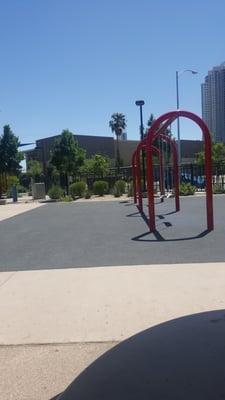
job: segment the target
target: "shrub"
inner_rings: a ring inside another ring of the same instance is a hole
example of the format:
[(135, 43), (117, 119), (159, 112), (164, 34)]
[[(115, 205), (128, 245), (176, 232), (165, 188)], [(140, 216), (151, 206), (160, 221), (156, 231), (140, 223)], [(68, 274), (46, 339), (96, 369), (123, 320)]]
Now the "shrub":
[(127, 197), (133, 197), (134, 193), (133, 188), (133, 182), (130, 182), (128, 185), (128, 190)]
[(49, 189), (48, 194), (48, 195), (51, 199), (55, 199), (56, 200), (62, 198), (64, 194), (63, 190), (60, 186), (56, 185), (54, 185)]
[(189, 183), (181, 183), (180, 186), (180, 195), (186, 196), (189, 195), (194, 195), (195, 191), (196, 191), (196, 187), (192, 185)]
[(216, 194), (224, 194), (225, 192), (225, 190), (218, 184), (214, 184), (213, 187), (213, 193)]
[(73, 201), (73, 199), (70, 195), (66, 195), (60, 198), (60, 200), (64, 202), (69, 202)]
[(13, 185), (18, 186), (19, 184), (19, 178), (16, 176), (9, 176), (8, 175), (7, 180), (8, 187), (12, 187)]
[(104, 181), (95, 181), (93, 185), (93, 188), (94, 194), (101, 196), (105, 196), (104, 195), (108, 190), (109, 187), (108, 182)]
[(113, 195), (114, 193), (114, 197), (120, 197), (121, 196), (121, 192), (116, 188), (114, 186)]
[(17, 192), (20, 193), (27, 193), (28, 190), (23, 186), (22, 185), (18, 185), (17, 188)]
[(115, 182), (115, 186), (114, 187), (116, 192), (120, 193), (120, 195), (124, 194), (125, 192), (126, 186), (126, 182), (123, 180), (118, 180)]
[(85, 194), (85, 199), (90, 199), (91, 197), (91, 192), (90, 191), (86, 191)]
[(75, 199), (77, 197), (83, 197), (85, 193), (86, 189), (86, 183), (83, 181), (79, 181), (70, 185), (69, 190), (70, 195)]

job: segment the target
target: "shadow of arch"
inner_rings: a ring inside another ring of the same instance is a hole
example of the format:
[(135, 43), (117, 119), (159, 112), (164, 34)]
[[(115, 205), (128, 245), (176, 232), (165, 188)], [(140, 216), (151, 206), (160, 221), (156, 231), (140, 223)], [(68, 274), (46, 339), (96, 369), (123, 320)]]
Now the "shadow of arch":
[[(148, 231), (136, 236), (131, 238), (132, 241), (143, 242), (155, 242), (153, 243), (162, 242), (171, 242), (188, 241), (202, 238), (206, 236), (212, 232), (211, 230), (206, 229), (195, 235), (186, 237), (174, 238), (166, 239), (157, 229), (151, 233), (148, 229)], [(126, 217), (141, 217), (143, 220), (147, 225), (148, 227), (148, 219), (145, 213), (143, 212), (137, 211), (130, 214), (126, 215)], [(156, 216), (159, 221), (164, 220), (166, 216), (176, 213), (176, 211), (170, 211), (172, 212), (157, 214)], [(163, 223), (167, 228), (172, 226), (171, 222), (163, 221)], [(154, 238), (151, 237), (154, 236)]]
[[(131, 238), (132, 241), (143, 242), (155, 242), (153, 243), (162, 242), (173, 242), (188, 241), (202, 238), (206, 236), (212, 232), (211, 230), (209, 231), (207, 229), (196, 235), (187, 237), (179, 238), (173, 238), (167, 239), (157, 230), (153, 231), (155, 232), (150, 232), (148, 231), (135, 237)], [(145, 237), (151, 237), (154, 236), (153, 240)]]
[(169, 321), (143, 331), (119, 344), (98, 359), (79, 375), (57, 400), (98, 400), (102, 399), (113, 400), (176, 400), (214, 400), (225, 399), (225, 310), (220, 310), (191, 315)]

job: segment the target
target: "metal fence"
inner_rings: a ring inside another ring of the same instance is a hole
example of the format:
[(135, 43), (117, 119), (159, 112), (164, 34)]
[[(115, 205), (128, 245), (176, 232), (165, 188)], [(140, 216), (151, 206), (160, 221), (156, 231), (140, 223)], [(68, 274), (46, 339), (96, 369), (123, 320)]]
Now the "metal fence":
[[(76, 178), (86, 181), (90, 190), (93, 188), (93, 183), (97, 180), (102, 180), (107, 181), (109, 185), (109, 189), (113, 188), (116, 181), (120, 179), (124, 180), (128, 182), (132, 180), (132, 166), (126, 167), (121, 167), (119, 173), (116, 168), (111, 168), (106, 176), (81, 175)], [(183, 164), (180, 168), (180, 181), (184, 183), (190, 183), (195, 186), (196, 186), (198, 190), (205, 190), (205, 175), (204, 166), (200, 166), (196, 164), (190, 163), (188, 164)], [(225, 190), (225, 164), (221, 163), (213, 165), (212, 184), (221, 190)], [(173, 169), (172, 165), (166, 165), (164, 169), (165, 189), (168, 191), (172, 190), (173, 186)], [(154, 174), (155, 190), (157, 190), (159, 183), (159, 167), (156, 163), (154, 166)], [(45, 177), (45, 182), (47, 189), (53, 184), (61, 184), (63, 187), (63, 182), (53, 180), (49, 177)]]
[[(181, 182), (185, 182), (190, 183), (195, 186), (199, 189), (204, 189), (205, 187), (205, 170), (204, 166), (200, 166), (195, 164), (185, 164), (187, 165), (182, 165), (180, 169), (181, 178)], [(219, 164), (214, 164), (212, 167), (212, 182), (213, 186), (218, 185), (216, 186), (222, 190), (225, 190), (225, 164), (221, 163)]]

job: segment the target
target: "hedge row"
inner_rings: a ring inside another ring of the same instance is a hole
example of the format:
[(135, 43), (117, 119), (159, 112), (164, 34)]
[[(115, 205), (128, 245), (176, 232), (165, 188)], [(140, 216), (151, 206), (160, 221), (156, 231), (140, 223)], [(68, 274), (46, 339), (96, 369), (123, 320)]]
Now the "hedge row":
[[(73, 200), (80, 197), (91, 198), (91, 193), (88, 189), (87, 184), (83, 181), (77, 181), (79, 182), (72, 183), (69, 187), (69, 196), (65, 196), (63, 189), (59, 186), (56, 185), (52, 186), (48, 192), (49, 197), (56, 200), (61, 199), (66, 201)], [(108, 182), (104, 181), (95, 181), (93, 185), (93, 193), (96, 195), (103, 196), (109, 192), (109, 187)], [(115, 197), (119, 197), (125, 193), (127, 184), (122, 180), (116, 181), (114, 186), (113, 193)], [(132, 195), (131, 184), (128, 187), (128, 195), (130, 196)]]

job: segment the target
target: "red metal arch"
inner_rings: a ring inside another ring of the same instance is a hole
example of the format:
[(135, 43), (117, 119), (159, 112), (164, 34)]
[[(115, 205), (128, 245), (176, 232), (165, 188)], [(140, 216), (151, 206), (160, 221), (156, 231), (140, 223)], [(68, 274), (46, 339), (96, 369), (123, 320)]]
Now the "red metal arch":
[[(145, 139), (139, 143), (136, 149), (133, 154), (132, 159), (133, 184), (134, 192), (134, 203), (138, 203), (138, 207), (141, 212), (143, 211), (143, 204), (141, 186), (141, 172), (140, 155), (142, 150), (146, 150), (146, 143)], [(153, 151), (153, 152), (157, 153), (159, 161), (159, 165), (160, 173), (159, 171), (160, 181), (160, 192), (162, 196), (164, 193), (164, 187), (163, 180), (164, 182), (163, 164), (162, 155), (159, 149), (153, 145), (151, 146)]]
[(151, 232), (156, 230), (155, 223), (155, 218), (154, 195), (153, 191), (154, 187), (153, 180), (153, 171), (152, 152), (151, 147), (154, 140), (175, 120), (179, 117), (184, 117), (189, 119), (193, 121), (201, 128), (205, 142), (205, 165), (206, 187), (206, 204), (207, 226), (207, 230), (213, 230), (214, 226), (213, 219), (213, 210), (212, 187), (212, 173), (211, 150), (211, 139), (209, 130), (207, 126), (202, 119), (195, 114), (187, 111), (181, 110), (169, 112), (159, 117), (152, 125), (149, 130), (147, 134), (146, 140), (147, 158), (147, 168), (148, 190), (148, 198), (149, 220), (149, 227)]

